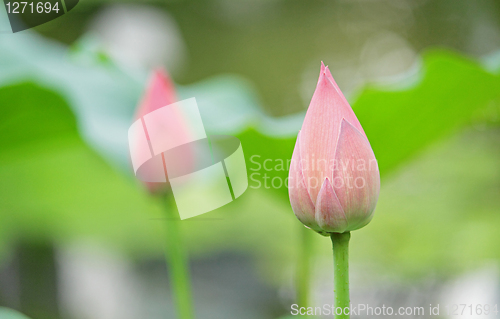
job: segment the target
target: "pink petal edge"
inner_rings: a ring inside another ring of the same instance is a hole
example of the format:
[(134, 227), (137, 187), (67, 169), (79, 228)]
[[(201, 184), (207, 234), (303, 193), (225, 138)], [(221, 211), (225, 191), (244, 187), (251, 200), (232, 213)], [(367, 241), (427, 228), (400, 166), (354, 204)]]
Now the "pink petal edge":
[(329, 232), (343, 233), (350, 226), (342, 207), (331, 185), (329, 178), (325, 178), (317, 199), (316, 206), (316, 221), (322, 230)]
[(299, 131), (296, 144), (293, 152), (289, 175), (289, 197), (292, 208), (296, 216), (302, 223), (311, 228), (317, 230), (315, 219), (315, 208), (310, 196), (305, 185), (300, 154), (300, 131)]
[[(378, 167), (375, 156), (368, 141), (363, 134), (356, 129), (351, 123), (343, 119), (341, 125), (341, 131), (335, 157), (336, 163), (336, 167), (333, 177), (333, 187), (339, 201), (349, 222), (349, 230), (355, 230), (367, 224), (375, 208), (380, 190), (380, 177)], [(362, 170), (358, 170), (359, 166), (359, 159), (363, 159), (366, 169)], [(358, 178), (365, 182), (360, 184)], [(343, 185), (338, 184), (339, 180)], [(363, 185), (363, 187), (357, 187)]]

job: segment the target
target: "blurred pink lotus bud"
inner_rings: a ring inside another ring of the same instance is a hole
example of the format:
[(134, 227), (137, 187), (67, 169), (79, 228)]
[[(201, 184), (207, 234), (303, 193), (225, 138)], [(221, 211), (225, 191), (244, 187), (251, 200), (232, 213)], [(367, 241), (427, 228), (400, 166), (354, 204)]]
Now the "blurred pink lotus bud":
[(177, 99), (174, 86), (171, 80), (164, 70), (160, 69), (153, 70), (153, 72), (146, 88), (146, 90), (142, 100), (138, 107), (135, 118), (140, 118), (145, 115), (153, 111), (170, 104), (177, 102)]
[[(135, 119), (140, 119), (144, 116), (154, 111), (177, 102), (177, 99), (174, 86), (166, 72), (161, 69), (156, 69), (153, 73), (150, 79), (144, 95), (136, 113)], [(190, 133), (189, 129), (181, 112), (175, 107), (171, 107), (171, 117), (162, 119), (162, 124), (168, 127), (173, 136), (165, 136), (162, 138), (180, 140), (182, 139), (189, 140)], [(141, 173), (150, 177), (159, 175), (166, 176), (166, 171), (162, 162), (166, 161), (163, 154), (144, 165)], [(182, 161), (181, 166), (192, 166), (192, 156), (190, 148), (184, 147), (182, 150), (182, 156), (178, 156), (178, 160)], [(165, 189), (167, 182), (143, 182), (151, 193), (157, 193)], [(151, 141), (147, 129), (145, 132), (147, 140)], [(147, 151), (146, 157), (149, 156), (149, 150), (145, 150)], [(141, 150), (133, 150), (136, 152)]]
[(341, 233), (358, 229), (370, 222), (378, 198), (380, 186), (380, 177), (377, 162), (369, 142), (357, 118), (332, 76), (328, 68), (322, 63), (319, 79), (301, 130), (298, 135), (292, 159), (289, 175), (289, 195), (292, 208), (298, 219), (308, 227), (322, 234), (333, 233)]

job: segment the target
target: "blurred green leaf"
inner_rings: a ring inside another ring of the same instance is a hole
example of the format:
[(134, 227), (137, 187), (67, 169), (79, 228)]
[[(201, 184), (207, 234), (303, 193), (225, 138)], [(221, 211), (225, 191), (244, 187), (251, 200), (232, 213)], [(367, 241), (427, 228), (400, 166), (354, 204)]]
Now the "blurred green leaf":
[[(0, 89), (1, 106), (0, 132), (8, 138), (0, 143), (0, 219), (0, 236), (36, 236), (64, 242), (69, 238), (94, 237), (127, 249), (144, 253), (161, 251), (163, 214), (157, 201), (149, 197), (133, 177), (128, 165), (127, 130), (143, 88), (145, 76), (133, 76), (110, 63), (78, 56), (68, 57), (67, 49), (41, 39), (28, 32), (13, 41), (3, 37), (0, 42), (0, 82), (5, 86), (26, 79), (35, 84), (21, 84)], [(199, 255), (222, 249), (238, 249), (252, 252), (275, 262), (280, 274), (287, 260), (292, 260), (297, 237), (295, 232), (299, 225), (290, 208), (284, 183), (288, 174), (288, 165), (304, 113), (280, 118), (268, 117), (260, 107), (257, 95), (246, 81), (233, 77), (218, 77), (180, 88), (183, 97), (196, 96), (209, 134), (229, 134), (238, 136), (242, 142), (250, 179), (248, 191), (233, 203), (198, 218), (182, 223), (190, 250)], [(448, 51), (432, 51), (423, 55), (421, 72), (403, 87), (369, 87), (360, 92), (353, 107), (373, 146), (383, 176), (417, 156), (433, 144), (470, 123), (484, 108), (498, 100), (500, 93), (499, 76), (488, 72), (478, 63)], [(374, 229), (372, 246), (385, 244), (383, 228), (393, 231), (407, 227), (419, 211), (418, 205), (405, 219), (385, 219), (384, 186), (377, 216), (367, 229)], [(82, 137), (110, 162), (105, 161), (75, 134), (75, 122)], [(397, 257), (409, 253), (403, 248), (386, 249)], [(121, 173), (108, 164), (124, 168)], [(385, 225), (377, 227), (377, 220), (384, 221)]]
[[(42, 238), (50, 238), (59, 241), (69, 238), (92, 236), (98, 237), (111, 244), (129, 247), (152, 246), (152, 229), (146, 223), (152, 212), (158, 211), (158, 205), (139, 189), (135, 182), (113, 170), (80, 139), (76, 131), (76, 121), (66, 102), (55, 93), (30, 83), (0, 88), (0, 101), (4, 115), (0, 119), (0, 133), (2, 137), (0, 152), (0, 217), (2, 221), (0, 228), (0, 235), (14, 238), (18, 236)], [(3, 245), (9, 241), (3, 240)]]
[(430, 51), (423, 56), (423, 67), (420, 81), (415, 86), (397, 91), (370, 87), (363, 90), (353, 107), (370, 141), (378, 160), (381, 174), (385, 174), (433, 142), (447, 135), (466, 124), (471, 123), (471, 119), (478, 113), (500, 97), (500, 76), (488, 72), (478, 63), (457, 54), (446, 51)]
[(63, 99), (49, 90), (41, 88), (32, 83), (24, 83), (26, 84), (7, 86), (0, 89), (0, 101), (3, 106), (0, 110), (0, 134), (2, 138), (0, 141), (0, 152), (4, 161), (8, 155), (7, 152), (11, 155), (14, 150), (25, 147), (35, 147), (36, 144), (59, 138), (78, 138), (76, 122), (73, 114)]
[(8, 308), (0, 307), (0, 319), (29, 319), (29, 318), (22, 314), (18, 312)]
[[(500, 76), (489, 72), (481, 64), (458, 54), (443, 50), (434, 50), (423, 53), (421, 67), (418, 74), (395, 85), (387, 85), (383, 87), (370, 86), (361, 91), (352, 104), (353, 108), (369, 138), (378, 160), (380, 169), (383, 175), (432, 143), (467, 123), (500, 96)], [(126, 132), (133, 116), (135, 107), (145, 84), (146, 75), (134, 76), (108, 62), (102, 64), (97, 56), (91, 57), (97, 44), (85, 38), (73, 50), (73, 60), (68, 60), (68, 50), (37, 37), (30, 33), (26, 33), (14, 41), (8, 38), (0, 40), (1, 55), (4, 60), (10, 62), (3, 65), (4, 73), (0, 79), (8, 82), (9, 77), (18, 78), (11, 70), (15, 65), (29, 78), (37, 79), (67, 97), (78, 119), (80, 131), (84, 138), (101, 153), (123, 167), (128, 159)], [(253, 155), (261, 155), (261, 161), (266, 159), (287, 161), (291, 156), (295, 139), (305, 113), (279, 118), (272, 118), (263, 113), (255, 91), (248, 82), (240, 78), (222, 76), (178, 88), (183, 98), (196, 96), (208, 134), (237, 134), (242, 140), (247, 161)], [(270, 179), (278, 175), (282, 180), (287, 176), (286, 167), (284, 171), (268, 172)]]
[[(128, 177), (113, 169), (83, 142), (75, 132), (75, 120), (67, 104), (59, 95), (31, 83), (25, 83), (0, 88), (0, 103), (10, 107), (11, 116), (0, 118), (0, 127), (6, 129), (1, 133), (8, 138), (0, 150), (0, 228), (1, 243), (5, 245), (17, 237), (55, 241), (63, 245), (67, 242), (79, 238), (93, 238), (104, 244), (130, 252), (145, 254), (162, 251), (164, 217), (162, 203), (149, 195), (135, 179)], [(187, 235), (185, 239), (193, 254), (202, 255), (223, 249), (252, 251), (283, 267), (294, 255), (293, 246), (287, 245), (295, 240), (292, 235), (294, 218), (283, 205), (261, 190), (254, 190), (244, 195), (232, 204), (200, 217), (181, 223)], [(25, 133), (25, 129), (34, 135), (26, 134), (24, 139), (17, 138), (18, 132)], [(39, 115), (40, 110), (51, 110), (50, 116)], [(270, 242), (267, 234), (271, 234), (278, 239)], [(44, 129), (53, 132), (44, 136)], [(39, 109), (27, 112), (35, 106)], [(20, 118), (15, 123), (11, 118)], [(57, 126), (65, 129), (56, 130)]]

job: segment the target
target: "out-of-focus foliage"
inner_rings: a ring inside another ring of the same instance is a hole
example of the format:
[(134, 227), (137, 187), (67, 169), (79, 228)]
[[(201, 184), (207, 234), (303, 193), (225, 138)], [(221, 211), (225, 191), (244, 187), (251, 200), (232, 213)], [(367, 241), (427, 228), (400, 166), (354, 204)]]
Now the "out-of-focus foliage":
[[(67, 106), (65, 101), (51, 91), (44, 90), (31, 83), (26, 84), (0, 88), (0, 100), (5, 103), (0, 110), (0, 116), (2, 119), (2, 125), (0, 131), (2, 138), (0, 142), (0, 151), (2, 154), (2, 159), (15, 154), (13, 151), (26, 146), (31, 147), (47, 140), (63, 137), (68, 139), (78, 137), (76, 121), (73, 114)], [(8, 103), (12, 103), (16, 107), (8, 107)]]
[(471, 123), (472, 118), (493, 103), (500, 101), (500, 76), (488, 72), (479, 64), (458, 55), (444, 51), (433, 51), (424, 55), (423, 60), (422, 80), (415, 87), (404, 88), (398, 92), (385, 91), (372, 87), (365, 89), (353, 105), (354, 109), (370, 140), (378, 161), (382, 176), (431, 142), (444, 136), (467, 123)]
[(0, 318), (5, 319), (30, 319), (20, 313), (8, 308), (0, 307)]
[[(2, 146), (2, 154), (8, 150), (10, 155), (0, 158), (0, 214), (3, 242), (15, 236), (52, 238), (60, 242), (79, 237), (94, 237), (137, 253), (147, 253), (161, 250), (161, 210), (158, 200), (148, 197), (124, 167), (128, 163), (126, 133), (145, 81), (145, 75), (131, 75), (115, 66), (111, 61), (93, 56), (84, 50), (68, 55), (65, 48), (26, 34), (15, 43), (0, 43), (0, 75), (0, 102), (4, 115), (0, 120), (0, 130), (7, 138)], [(248, 251), (276, 262), (282, 266), (294, 257), (297, 223), (287, 201), (287, 190), (283, 183), (287, 176), (287, 166), (304, 113), (277, 119), (266, 116), (258, 107), (258, 100), (244, 81), (226, 77), (180, 88), (181, 97), (197, 97), (208, 133), (236, 135), (241, 139), (250, 175), (250, 189), (234, 203), (207, 214), (181, 223), (192, 253), (207, 254), (215, 250), (228, 249)], [(369, 137), (384, 175), (471, 120), (476, 114), (498, 99), (500, 92), (500, 76), (485, 71), (478, 63), (445, 51), (434, 51), (423, 55), (421, 72), (406, 87), (378, 88), (371, 87), (362, 91), (352, 105)], [(415, 205), (403, 215), (398, 212), (399, 206), (383, 201), (386, 195), (394, 201), (405, 187), (391, 186), (397, 179), (382, 189), (380, 206), (373, 223), (353, 239), (367, 242), (356, 247), (382, 247), (388, 243), (391, 233), (402, 232), (409, 245), (393, 243), (394, 248), (384, 250), (388, 256), (372, 259), (381, 263), (403, 260), (413, 250), (419, 263), (407, 264), (412, 267), (437, 266), (435, 252), (432, 248), (416, 250), (421, 233), (402, 230), (418, 223), (439, 241), (439, 228), (447, 225), (445, 219), (441, 219), (432, 226), (427, 226), (428, 216), (419, 211), (425, 207), (421, 196), (415, 196)], [(109, 161), (104, 160), (76, 135), (76, 126), (82, 137)], [(475, 212), (477, 208), (464, 206), (464, 214)], [(450, 198), (462, 189), (448, 191)], [(464, 219), (455, 218), (456, 229)], [(437, 191), (430, 195), (439, 196), (447, 193)], [(476, 159), (489, 163), (490, 157)], [(51, 110), (37, 115), (36, 110)], [(279, 184), (278, 192), (269, 191)], [(463, 174), (470, 172), (459, 166)], [(463, 175), (464, 183), (471, 176)]]
[[(0, 214), (2, 220), (1, 233), (4, 237), (3, 244), (9, 243), (6, 239), (21, 236), (40, 238), (51, 238), (57, 241), (61, 241), (69, 237), (98, 235), (129, 248), (142, 246), (152, 236), (143, 236), (151, 232), (146, 221), (156, 209), (142, 191), (126, 177), (116, 172), (84, 144), (77, 134), (75, 118), (64, 100), (53, 92), (30, 83), (0, 87), (0, 97), (2, 114), (0, 129), (2, 136), (0, 151), (0, 187), (1, 191)], [(137, 236), (128, 236), (133, 232)]]

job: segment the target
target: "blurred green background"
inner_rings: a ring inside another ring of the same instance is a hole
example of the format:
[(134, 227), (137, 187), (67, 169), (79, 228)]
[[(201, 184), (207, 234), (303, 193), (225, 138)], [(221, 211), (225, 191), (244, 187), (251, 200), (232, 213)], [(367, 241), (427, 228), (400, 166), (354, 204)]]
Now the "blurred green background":
[[(162, 66), (171, 74), (181, 98), (196, 97), (208, 134), (231, 134), (241, 139), (249, 176), (249, 189), (237, 201), (200, 217), (180, 222), (190, 256), (196, 312), (199, 318), (276, 318), (290, 313), (290, 305), (295, 302), (294, 277), (302, 224), (293, 216), (284, 182), (295, 141), (317, 80), (321, 60), (326, 63), (354, 109), (374, 149), (382, 175), (382, 188), (374, 219), (368, 226), (351, 234), (352, 302), (396, 307), (435, 304), (497, 304), (500, 300), (500, 45), (500, 1), (487, 0), (393, 1), (306, 1), (284, 0), (111, 1), (85, 0), (66, 15), (26, 32), (0, 35), (0, 305), (16, 309), (34, 318), (104, 319), (121, 318), (176, 318), (163, 256), (165, 219), (160, 201), (150, 196), (133, 175), (128, 156), (127, 132), (152, 67)], [(314, 305), (333, 302), (330, 240), (315, 235), (312, 294)]]

